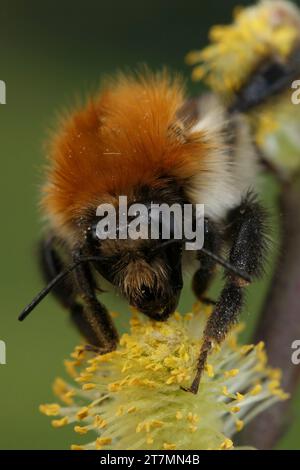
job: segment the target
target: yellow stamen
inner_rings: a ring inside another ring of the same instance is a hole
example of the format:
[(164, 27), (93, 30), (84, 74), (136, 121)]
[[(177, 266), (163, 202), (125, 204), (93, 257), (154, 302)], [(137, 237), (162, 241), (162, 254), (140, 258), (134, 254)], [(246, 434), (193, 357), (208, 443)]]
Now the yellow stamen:
[(75, 432), (80, 434), (82, 435), (86, 434), (89, 430), (86, 426), (75, 426), (74, 429)]
[(208, 377), (213, 378), (214, 376), (214, 369), (212, 365), (210, 364), (206, 364), (205, 370), (206, 370)]
[(176, 444), (166, 443), (163, 444), (163, 449), (166, 450), (176, 450)]
[(96, 441), (96, 448), (97, 450), (101, 450), (104, 446), (109, 445), (112, 443), (112, 439), (108, 437), (106, 438), (97, 438)]
[(241, 420), (237, 420), (235, 423), (237, 431), (239, 432), (240, 431), (244, 428), (244, 422)]
[(88, 384), (84, 384), (82, 387), (83, 392), (84, 391), (88, 391), (92, 390), (96, 388), (96, 384), (92, 383), (86, 383)]
[(56, 420), (52, 420), (52, 426), (55, 428), (59, 428), (64, 426), (68, 424), (69, 422), (67, 415), (66, 417), (64, 417), (60, 419)]
[(220, 449), (225, 450), (231, 449), (233, 447), (233, 443), (232, 440), (228, 439), (225, 439), (222, 443), (220, 447)]
[(262, 389), (262, 385), (261, 384), (257, 384), (256, 386), (251, 389), (253, 390), (250, 390), (249, 394), (253, 396), (258, 395), (260, 392), (261, 394)]
[(39, 411), (47, 416), (55, 416), (59, 415), (60, 411), (60, 406), (57, 404), (43, 404), (39, 406)]
[(239, 372), (239, 369), (231, 369), (233, 370), (226, 371), (224, 372), (224, 376), (227, 378), (229, 378), (237, 376)]
[(78, 420), (82, 420), (88, 416), (89, 412), (89, 411), (88, 407), (83, 407), (82, 409), (78, 411), (76, 417), (77, 415)]

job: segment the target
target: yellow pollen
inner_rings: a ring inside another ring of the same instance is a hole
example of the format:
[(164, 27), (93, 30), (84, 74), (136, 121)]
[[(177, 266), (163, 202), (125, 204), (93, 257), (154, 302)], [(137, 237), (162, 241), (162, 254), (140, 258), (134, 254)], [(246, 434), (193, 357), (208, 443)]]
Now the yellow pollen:
[(82, 360), (84, 358), (85, 348), (82, 346), (78, 346), (74, 349), (76, 350), (72, 353), (71, 352), (71, 357), (78, 360)]
[(76, 394), (74, 390), (71, 390), (64, 394), (65, 395), (60, 396), (60, 398), (64, 403), (68, 405), (72, 405), (74, 402), (74, 400), (73, 399)]
[(229, 439), (225, 439), (221, 445), (220, 448), (222, 450), (227, 450), (232, 448), (233, 446), (233, 442)]
[(157, 420), (153, 420), (151, 421), (144, 421), (139, 423), (136, 428), (136, 433), (139, 433), (143, 431), (150, 432), (151, 428), (160, 428), (164, 426), (164, 422)]
[(214, 373), (214, 369), (212, 365), (210, 364), (206, 364), (205, 369), (207, 373), (208, 377), (213, 378), (215, 374)]
[(155, 428), (159, 428), (163, 427), (165, 423), (162, 421), (158, 420), (154, 420), (151, 422), (151, 426)]
[(86, 372), (89, 373), (93, 373), (97, 371), (98, 370), (98, 366), (97, 363), (94, 363), (94, 364), (86, 368)]
[(233, 413), (238, 413), (240, 411), (240, 407), (236, 406), (233, 407), (229, 410)]
[(190, 412), (189, 411), (187, 418), (190, 423), (195, 424), (199, 422), (199, 416), (197, 414), (193, 414)]
[(69, 375), (74, 378), (77, 377), (77, 372), (75, 367), (78, 365), (80, 365), (75, 361), (65, 360), (64, 363), (66, 370)]
[(224, 372), (224, 376), (227, 378), (229, 378), (237, 376), (239, 372), (239, 369), (231, 369), (233, 370), (226, 371)]
[(244, 400), (245, 399), (245, 395), (242, 394), (238, 392), (236, 394), (236, 400), (239, 401), (239, 402)]
[[(107, 449), (124, 448), (137, 449), (143, 446), (147, 449), (231, 449), (233, 445), (231, 439), (234, 433), (241, 430), (251, 414), (269, 404), (287, 398), (280, 388), (280, 374), (264, 364), (265, 352), (261, 345), (252, 352), (253, 347), (241, 347), (236, 339), (238, 328), (234, 328), (229, 338), (211, 352), (204, 376), (197, 396), (184, 392), (180, 385), (189, 386), (192, 381), (207, 319), (202, 309), (188, 318), (179, 314), (162, 324), (144, 318), (140, 315), (130, 333), (124, 334), (117, 350), (103, 357), (90, 352), (75, 351), (75, 361), (70, 361), (79, 379), (80, 386), (72, 379), (69, 383), (59, 379), (55, 380), (54, 389), (62, 401), (71, 400), (70, 404), (60, 406), (54, 403), (40, 406), (40, 410), (51, 416), (56, 416), (52, 425), (59, 427), (69, 423), (87, 444), (80, 445), (74, 444), (72, 449)], [(230, 340), (237, 345), (234, 351), (229, 346)], [(260, 386), (263, 392), (253, 399), (250, 395), (260, 392)], [(262, 371), (254, 372), (258, 363)]]
[(126, 371), (131, 369), (132, 367), (130, 363), (128, 362), (126, 362), (123, 367), (121, 371), (122, 373), (126, 372)]
[(84, 447), (80, 445), (73, 444), (72, 446), (71, 444), (71, 450), (84, 450)]
[(276, 380), (280, 381), (282, 378), (282, 371), (279, 369), (272, 369), (271, 371), (270, 369), (269, 375), (270, 379), (275, 380)]
[(80, 426), (75, 426), (74, 429), (75, 432), (80, 434), (82, 435), (86, 434), (89, 430), (88, 427), (84, 426), (86, 427)]
[(96, 388), (96, 384), (92, 383), (86, 383), (88, 384), (84, 384), (82, 387), (83, 392), (84, 391), (88, 391), (92, 390)]
[(103, 419), (101, 423), (100, 423), (98, 427), (100, 428), (98, 429), (103, 429), (107, 427), (108, 426), (108, 422), (107, 421)]
[(137, 426), (136, 427), (136, 433), (140, 433), (144, 428), (145, 425), (142, 421), (140, 424), (139, 422)]
[(120, 383), (115, 382), (117, 383), (112, 383), (108, 384), (108, 388), (109, 392), (118, 392), (122, 388), (120, 384)]
[(83, 407), (82, 409), (78, 411), (76, 415), (78, 419), (78, 420), (82, 420), (88, 416), (89, 412), (89, 408), (87, 407)]
[(64, 417), (60, 419), (56, 420), (52, 420), (52, 423), (51, 423), (54, 428), (59, 428), (64, 426), (68, 424), (69, 422), (67, 415), (66, 417)]
[(112, 443), (112, 439), (108, 437), (106, 438), (97, 438), (96, 441), (96, 448), (97, 450), (101, 450), (103, 447), (104, 446), (108, 445)]
[(155, 388), (157, 385), (153, 380), (145, 379), (141, 382), (145, 385), (151, 388)]
[(181, 316), (179, 312), (177, 310), (174, 314), (174, 318), (178, 321), (182, 320), (181, 319)]
[(152, 436), (150, 435), (148, 435), (146, 441), (148, 445), (149, 445), (153, 444), (154, 440)]
[(258, 343), (255, 347), (256, 351), (261, 352), (259, 351), (263, 351), (265, 347), (265, 343), (262, 341)]
[(228, 101), (244, 84), (260, 63), (267, 60), (271, 57), (278, 56), (280, 61), (285, 62), (293, 50), (299, 38), (298, 19), (293, 17), (298, 13), (291, 11), (282, 1), (282, 6), (277, 6), (277, 2), (261, 2), (256, 6), (243, 9), (238, 15), (234, 14), (234, 20), (231, 25), (217, 25), (212, 27), (209, 34), (210, 44), (201, 51), (192, 51), (186, 57), (186, 62), (190, 65), (196, 65), (192, 73), (193, 80), (202, 80)]
[(106, 420), (102, 418), (98, 415), (96, 415), (94, 421), (94, 427), (101, 429), (106, 428), (108, 424)]
[(240, 351), (242, 355), (246, 355), (247, 354), (252, 350), (253, 350), (254, 346), (255, 345), (245, 345), (241, 347)]
[(272, 390), (276, 389), (278, 388), (280, 384), (278, 380), (274, 380), (270, 382), (269, 385), (269, 389)]
[(194, 433), (195, 432), (198, 430), (198, 427), (194, 425), (189, 425), (189, 430)]
[(93, 375), (90, 373), (84, 373), (82, 374), (74, 380), (79, 383), (86, 382), (87, 382), (93, 378)]
[(104, 363), (110, 362), (111, 358), (112, 358), (112, 354), (111, 353), (107, 353), (97, 357), (97, 361), (99, 364)]
[(133, 317), (130, 321), (130, 325), (133, 327), (137, 327), (140, 326), (141, 322), (140, 321), (137, 317)]
[(260, 384), (258, 384), (251, 389), (253, 390), (250, 390), (249, 394), (253, 396), (258, 395), (260, 392), (261, 394), (262, 389), (262, 385)]
[(137, 407), (133, 406), (129, 408), (128, 408), (127, 412), (128, 414), (133, 413), (137, 410)]
[(62, 379), (58, 377), (55, 380), (52, 388), (55, 395), (60, 396), (58, 397), (62, 396), (68, 392), (69, 388), (66, 382)]
[(281, 401), (282, 400), (286, 400), (290, 398), (290, 394), (288, 393), (283, 392), (280, 388), (278, 389), (276, 389), (272, 390), (272, 394), (275, 396), (279, 397)]
[(60, 406), (57, 404), (43, 404), (39, 406), (39, 411), (47, 416), (55, 416), (59, 415), (60, 411)]
[(235, 423), (236, 428), (238, 432), (242, 430), (244, 427), (244, 422), (241, 420), (237, 420)]
[(166, 450), (176, 450), (176, 444), (164, 443), (163, 445), (163, 449)]

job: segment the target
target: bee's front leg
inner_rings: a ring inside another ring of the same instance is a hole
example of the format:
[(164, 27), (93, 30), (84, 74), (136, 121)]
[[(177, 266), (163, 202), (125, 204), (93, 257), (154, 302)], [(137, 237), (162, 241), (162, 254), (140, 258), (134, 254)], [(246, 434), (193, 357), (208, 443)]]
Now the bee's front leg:
[[(90, 269), (88, 263), (82, 263), (76, 268), (75, 273), (76, 290), (78, 295), (79, 301), (82, 307), (82, 311), (77, 315), (73, 313), (72, 318), (78, 327), (90, 344), (86, 346), (88, 350), (103, 354), (110, 352), (116, 349), (119, 339), (118, 333), (111, 317), (105, 306), (97, 299), (95, 283)], [(82, 255), (79, 251), (73, 254), (75, 260)]]

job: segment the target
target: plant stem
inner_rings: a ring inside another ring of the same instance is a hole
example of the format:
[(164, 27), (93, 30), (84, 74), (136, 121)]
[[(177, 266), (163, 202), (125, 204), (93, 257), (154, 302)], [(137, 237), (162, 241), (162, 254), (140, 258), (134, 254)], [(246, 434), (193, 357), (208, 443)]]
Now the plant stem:
[[(281, 369), (283, 373), (282, 388), (293, 396), (297, 388), (300, 377), (300, 366), (292, 364), (292, 343), (296, 340), (300, 340), (300, 174), (291, 182), (283, 185), (279, 200), (279, 208), (282, 219), (281, 230), (281, 245), (278, 260), (270, 290), (267, 296), (261, 317), (259, 321), (255, 335), (255, 341), (265, 340), (270, 365)], [(289, 400), (273, 407), (258, 417), (248, 428), (244, 436), (245, 442), (260, 449), (272, 449), (291, 423), (291, 415), (290, 411), (291, 401)]]

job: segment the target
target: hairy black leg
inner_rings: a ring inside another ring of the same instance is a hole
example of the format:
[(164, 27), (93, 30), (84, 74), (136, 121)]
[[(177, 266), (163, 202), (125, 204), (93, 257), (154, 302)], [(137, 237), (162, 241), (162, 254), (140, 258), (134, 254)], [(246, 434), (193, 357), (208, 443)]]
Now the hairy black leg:
[[(40, 269), (43, 277), (46, 283), (47, 284), (61, 272), (65, 267), (65, 263), (63, 262), (61, 253), (59, 253), (59, 241), (54, 237), (50, 237), (41, 240), (38, 247), (38, 254)], [(72, 278), (65, 277), (58, 285), (53, 288), (52, 293), (61, 304), (64, 307), (70, 309), (75, 302), (74, 291), (72, 284)]]
[[(102, 322), (98, 318), (99, 303), (96, 298), (95, 314), (96, 320), (90, 320), (93, 316), (90, 310), (91, 306), (89, 302), (85, 306), (84, 298), (86, 294), (82, 294), (82, 289), (77, 286), (76, 279), (74, 275), (64, 279), (53, 289), (53, 293), (62, 306), (70, 311), (72, 320), (80, 332), (85, 338), (90, 345), (96, 346), (98, 351), (106, 352), (112, 349), (112, 344), (108, 344), (105, 338), (105, 333), (100, 332), (98, 324)], [(41, 270), (44, 278), (47, 283), (50, 281), (65, 268), (65, 262), (61, 253), (64, 249), (59, 241), (54, 237), (50, 237), (41, 241), (39, 247), (39, 257)], [(92, 279), (89, 273), (88, 280), (84, 282), (84, 286), (88, 282), (91, 287)], [(90, 293), (89, 298), (93, 295)]]
[(96, 345), (97, 350), (103, 347), (106, 353), (106, 347), (104, 343), (97, 333), (94, 329), (90, 322), (87, 320), (85, 311), (83, 305), (75, 303), (71, 306), (70, 311), (71, 315), (71, 319), (73, 323), (88, 343), (88, 346), (92, 346), (94, 349)]
[[(83, 315), (80, 321), (84, 321), (86, 328), (90, 328), (97, 341), (91, 341), (92, 346), (99, 347), (99, 352), (108, 352), (114, 350), (116, 347), (119, 339), (117, 331), (110, 315), (104, 305), (99, 302), (96, 296), (96, 286), (90, 269), (87, 263), (82, 263), (76, 268), (75, 273), (77, 289), (81, 299), (83, 307)], [(79, 251), (74, 253), (74, 260), (81, 256), (81, 252)]]
[[(257, 201), (254, 195), (249, 193), (244, 199), (239, 207), (231, 211), (228, 217), (228, 235), (232, 242), (229, 256), (229, 260), (232, 265), (246, 272), (252, 277), (257, 277), (261, 274), (264, 264), (266, 248), (265, 233), (266, 235), (266, 215), (265, 211)], [(219, 343), (223, 341), (232, 326), (235, 322), (243, 306), (244, 288), (246, 284), (244, 280), (230, 273), (225, 273), (226, 282), (216, 306), (204, 329), (203, 341), (197, 365), (197, 371), (193, 383), (188, 391), (196, 394), (198, 390), (201, 378), (207, 359), (209, 353), (212, 348), (214, 342)]]
[[(195, 296), (200, 300), (205, 303), (215, 304), (215, 302), (205, 296), (205, 294), (208, 289), (215, 270), (216, 265), (216, 261), (206, 254), (200, 250), (197, 255), (197, 257), (200, 263), (200, 267), (194, 275), (192, 285)], [(205, 226), (204, 247), (213, 253), (218, 254), (220, 249), (221, 243), (220, 231), (213, 222), (206, 218), (205, 222)]]
[[(78, 302), (78, 296), (75, 289), (74, 276), (71, 276), (64, 279), (54, 288), (52, 292), (61, 305), (70, 311), (71, 319), (80, 332), (90, 344), (98, 344), (96, 334), (85, 319), (83, 305)], [(40, 266), (44, 280), (48, 283), (65, 268), (65, 264), (62, 258), (62, 253), (59, 252), (64, 250), (63, 249), (60, 242), (54, 237), (49, 237), (49, 238), (41, 240), (39, 247), (39, 256)]]

